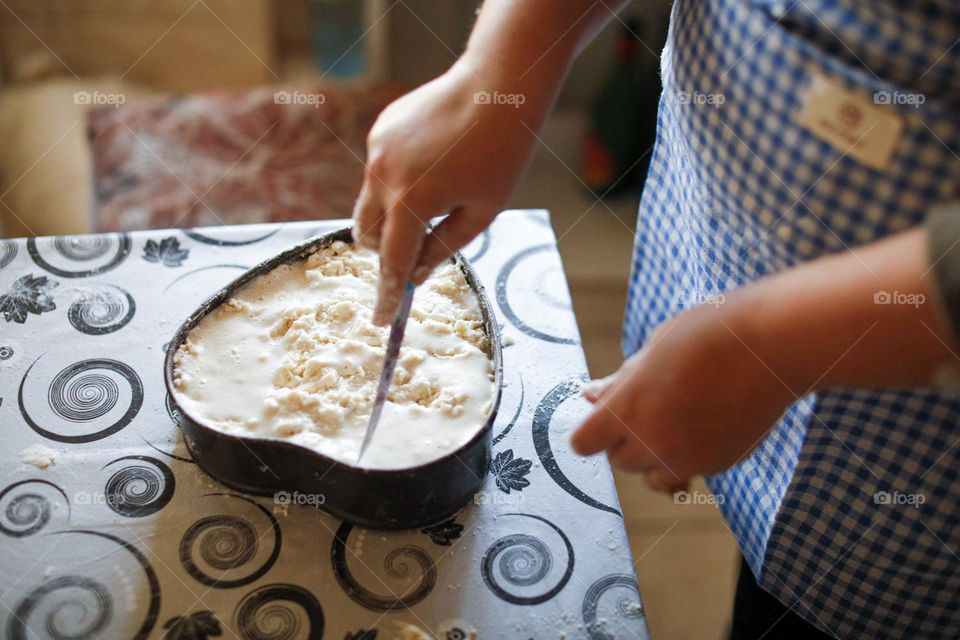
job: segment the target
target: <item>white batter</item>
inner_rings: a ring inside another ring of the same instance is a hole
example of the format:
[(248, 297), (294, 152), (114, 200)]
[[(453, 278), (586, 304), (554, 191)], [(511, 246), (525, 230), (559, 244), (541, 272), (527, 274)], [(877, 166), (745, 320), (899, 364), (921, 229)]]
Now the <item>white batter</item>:
[[(224, 432), (284, 439), (353, 465), (369, 419), (390, 328), (375, 327), (371, 321), (378, 275), (378, 258), (374, 252), (337, 241), (300, 263), (282, 266), (247, 285), (193, 329), (175, 356), (174, 380), (179, 402), (189, 414)], [(461, 447), (482, 427), (491, 410), (494, 395), (493, 372), (478, 301), (458, 267), (450, 264), (441, 267), (417, 290), (391, 388), (377, 431), (361, 465), (372, 468), (405, 468), (429, 462)]]

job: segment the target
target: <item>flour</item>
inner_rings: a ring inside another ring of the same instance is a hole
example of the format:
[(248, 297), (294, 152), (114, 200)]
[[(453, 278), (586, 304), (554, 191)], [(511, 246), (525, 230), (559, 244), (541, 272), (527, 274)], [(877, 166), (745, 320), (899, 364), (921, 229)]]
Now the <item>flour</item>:
[[(389, 329), (372, 325), (371, 317), (376, 295), (378, 260), (374, 252), (336, 242), (300, 263), (281, 266), (251, 283), (219, 307), (191, 331), (175, 356), (174, 381), (180, 403), (189, 414), (224, 432), (282, 439), (299, 444), (344, 462), (354, 463), (368, 422), (382, 365)], [(390, 391), (376, 435), (364, 457), (363, 466), (374, 468), (404, 468), (429, 462), (461, 447), (482, 427), (491, 410), (494, 394), (493, 369), (478, 300), (457, 265), (449, 264), (439, 269), (417, 290)]]

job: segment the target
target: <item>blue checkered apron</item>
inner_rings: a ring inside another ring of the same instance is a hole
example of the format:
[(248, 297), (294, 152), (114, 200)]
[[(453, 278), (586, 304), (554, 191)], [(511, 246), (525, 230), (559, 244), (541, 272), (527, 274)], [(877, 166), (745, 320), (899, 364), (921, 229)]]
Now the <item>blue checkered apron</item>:
[[(669, 38), (662, 57), (664, 92), (660, 105), (658, 137), (638, 218), (634, 263), (624, 331), (624, 352), (635, 352), (655, 327), (692, 303), (820, 256), (866, 243), (922, 223), (933, 206), (957, 200), (960, 177), (960, 4), (956, 0), (796, 1), (679, 0), (674, 4)], [(739, 465), (708, 480), (713, 491), (724, 495), (723, 514), (761, 585), (816, 626), (839, 637), (934, 638), (960, 636), (960, 397), (925, 389), (882, 391), (852, 389), (810, 394), (792, 406), (751, 455)], [(816, 136), (797, 121), (814, 76), (824, 77), (873, 104), (877, 92), (923, 93), (923, 105), (889, 104), (904, 121), (901, 136), (886, 169), (873, 169)], [(903, 504), (911, 496), (922, 496), (923, 505)]]

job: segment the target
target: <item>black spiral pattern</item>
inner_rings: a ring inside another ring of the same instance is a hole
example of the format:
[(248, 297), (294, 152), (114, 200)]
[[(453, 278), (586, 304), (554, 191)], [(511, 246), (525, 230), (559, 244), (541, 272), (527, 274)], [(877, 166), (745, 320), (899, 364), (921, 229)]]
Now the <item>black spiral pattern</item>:
[[(231, 494), (209, 494), (214, 495), (225, 495), (247, 501), (261, 511), (268, 519), (274, 533), (273, 547), (265, 561), (251, 571), (248, 566), (258, 555), (262, 534), (247, 520), (235, 515), (215, 515), (202, 518), (189, 527), (181, 539), (179, 550), (180, 560), (187, 572), (200, 583), (214, 588), (229, 588), (246, 585), (258, 579), (272, 567), (280, 553), (281, 543), (281, 534), (278, 522), (270, 512), (260, 505), (244, 497)], [(220, 578), (209, 574), (205, 568), (211, 568), (224, 573)], [(239, 578), (227, 579), (230, 574), (243, 570), (247, 574)], [(198, 560), (206, 567), (200, 568)]]
[(492, 440), (492, 445), (495, 446), (507, 436), (515, 425), (516, 425), (524, 405), (525, 395), (525, 386), (522, 374), (518, 374), (520, 390), (520, 397), (515, 411), (512, 417), (508, 423)]
[[(36, 631), (43, 629), (48, 637), (59, 640), (81, 639), (98, 637), (105, 629), (113, 615), (113, 599), (107, 587), (98, 581), (87, 577), (71, 575), (53, 579), (39, 586), (18, 603), (8, 624), (7, 636), (12, 640), (25, 640), (29, 637), (35, 637)], [(69, 589), (70, 599), (50, 599), (55, 603), (50, 610), (42, 612), (42, 623), (31, 622), (28, 629), (26, 621), (32, 618), (50, 594)]]
[(224, 247), (234, 247), (245, 246), (257, 243), (267, 239), (279, 232), (280, 228), (276, 228), (264, 234), (247, 240), (231, 240), (215, 238), (192, 229), (183, 230), (184, 235), (193, 240), (210, 245)]
[(250, 266), (238, 264), (214, 264), (200, 267), (184, 273), (173, 280), (163, 289), (163, 293), (167, 293), (172, 287), (187, 278), (201, 272), (216, 269), (228, 269), (245, 271), (249, 269)]
[[(107, 628), (118, 617), (115, 612), (114, 597), (106, 586), (99, 581), (86, 576), (68, 575), (48, 580), (29, 593), (13, 607), (13, 614), (8, 620), (6, 634), (7, 640), (24, 640), (37, 637), (37, 632), (42, 629), (48, 637), (59, 640), (118, 637)], [(133, 545), (113, 535), (95, 531), (80, 529), (54, 532), (64, 536), (84, 535), (97, 537), (116, 543), (130, 554), (143, 572), (149, 592), (138, 594), (138, 601), (125, 604), (131, 606), (145, 602), (147, 611), (139, 629), (129, 637), (133, 640), (146, 640), (155, 626), (160, 608), (160, 585), (156, 573), (144, 555)], [(133, 611), (125, 609), (121, 611), (123, 619), (129, 619)], [(52, 598), (50, 594), (66, 592), (64, 596)]]
[(54, 249), (63, 256), (74, 261), (90, 261), (106, 255), (111, 245), (109, 237), (100, 235), (86, 235), (84, 236), (60, 236), (53, 239)]
[(582, 613), (585, 627), (589, 636), (590, 640), (615, 640), (616, 636), (609, 631), (611, 627), (610, 616), (605, 613), (603, 625), (599, 623), (598, 608), (602, 597), (607, 592), (615, 588), (628, 590), (628, 595), (624, 595), (617, 599), (615, 609), (617, 616), (629, 620), (638, 620), (644, 617), (638, 585), (634, 576), (627, 574), (613, 574), (602, 577), (592, 584), (586, 591), (582, 607)]
[(578, 487), (564, 474), (556, 460), (550, 441), (550, 428), (553, 416), (560, 405), (568, 399), (580, 393), (580, 386), (577, 381), (564, 381), (557, 385), (546, 394), (535, 409), (532, 428), (533, 440), (535, 449), (544, 469), (554, 482), (570, 495), (583, 503), (600, 510), (623, 517), (619, 510), (603, 503), (588, 495)]
[(4, 268), (13, 261), (18, 252), (18, 246), (16, 242), (8, 239), (0, 239), (0, 269)]
[(507, 291), (509, 278), (519, 264), (529, 257), (538, 253), (554, 251), (555, 247), (551, 243), (528, 248), (518, 253), (505, 263), (498, 274), (496, 284), (496, 298), (504, 315), (518, 330), (527, 335), (547, 342), (561, 344), (578, 344), (577, 340), (555, 336), (539, 330), (523, 322), (517, 315), (510, 304)]
[(114, 255), (98, 266), (77, 270), (66, 270), (51, 263), (41, 255), (40, 246), (36, 238), (27, 238), (27, 250), (34, 263), (46, 271), (64, 278), (81, 278), (102, 274), (116, 267), (129, 256), (132, 245), (131, 237), (126, 233), (109, 235), (61, 237), (54, 238), (51, 243), (55, 252), (62, 257), (73, 262), (86, 262), (99, 261), (107, 255), (112, 247), (117, 247)]
[(97, 419), (110, 412), (116, 405), (119, 399), (120, 391), (119, 386), (114, 379), (104, 374), (92, 373), (84, 375), (77, 375), (82, 369), (67, 368), (61, 371), (51, 383), (48, 394), (48, 398), (51, 409), (62, 418), (74, 422), (85, 422)]
[(474, 254), (466, 259), (471, 263), (475, 263), (486, 254), (490, 247), (491, 243), (491, 232), (489, 227), (482, 232), (481, 237), (481, 245)]
[(119, 458), (105, 465), (103, 469), (122, 462), (129, 461), (126, 465), (114, 472), (107, 481), (104, 490), (108, 506), (115, 512), (125, 517), (136, 518), (153, 514), (160, 510), (172, 499), (175, 489), (175, 477), (170, 468), (161, 460), (148, 456), (135, 455)]
[(58, 433), (42, 426), (30, 416), (24, 401), (24, 389), (29, 376), (38, 359), (26, 371), (20, 385), (18, 399), (21, 413), (28, 425), (36, 432), (49, 439), (66, 443), (81, 443), (95, 441), (113, 434), (128, 425), (138, 413), (143, 403), (143, 387), (140, 378), (130, 366), (112, 359), (93, 359), (77, 362), (61, 370), (50, 384), (47, 395), (48, 405), (56, 416), (70, 423), (86, 423), (93, 422), (113, 411), (119, 401), (120, 389), (115, 379), (100, 371), (110, 371), (123, 377), (128, 384), (131, 392), (130, 404), (124, 413), (112, 423), (92, 433), (73, 435)]
[(54, 510), (51, 498), (61, 498), (67, 508), (68, 520), (70, 503), (63, 489), (49, 481), (37, 479), (29, 479), (16, 482), (8, 486), (0, 492), (0, 532), (7, 536), (16, 538), (29, 536), (38, 532), (48, 525)]
[(322, 640), (325, 623), (322, 608), (318, 600), (307, 590), (295, 585), (278, 583), (261, 587), (248, 594), (240, 601), (235, 612), (235, 626), (242, 640)]
[(134, 299), (127, 291), (115, 286), (104, 286), (93, 290), (84, 291), (70, 306), (67, 313), (69, 322), (77, 330), (88, 335), (103, 335), (117, 331), (127, 325), (135, 314), (136, 306)]
[(8, 345), (0, 346), (0, 361), (8, 360), (13, 357), (15, 353), (14, 349)]
[[(509, 584), (516, 587), (527, 587), (540, 583), (548, 576), (553, 565), (553, 557), (549, 546), (541, 540), (529, 534), (512, 534), (499, 538), (485, 552), (481, 562), (481, 573), (484, 581), (497, 597), (511, 604), (520, 605), (535, 605), (545, 602), (558, 594), (568, 583), (573, 571), (574, 563), (574, 552), (571, 542), (561, 529), (543, 517), (530, 514), (517, 514), (505, 514), (507, 515), (534, 519), (547, 525), (560, 536), (565, 545), (568, 561), (563, 573), (556, 585), (540, 594), (534, 595), (522, 595), (510, 591), (501, 584), (497, 577), (497, 573)], [(495, 563), (498, 571), (494, 571)]]
[(499, 568), (506, 581), (516, 586), (527, 586), (535, 584), (545, 578), (549, 573), (552, 566), (552, 555), (547, 545), (536, 537), (525, 534), (516, 534), (499, 540), (503, 549), (499, 556)]
[(3, 521), (8, 522), (13, 526), (9, 529), (2, 524), (4, 532), (17, 537), (29, 535), (43, 528), (49, 521), (51, 513), (51, 504), (40, 494), (26, 493), (15, 497), (9, 501), (4, 510)]
[(165, 405), (166, 411), (173, 424), (179, 428), (181, 424), (181, 415), (174, 404), (171, 396), (168, 391), (165, 398)]
[(403, 580), (407, 585), (411, 569), (411, 562), (419, 567), (420, 579), (401, 594), (382, 595), (369, 590), (358, 582), (350, 570), (346, 557), (347, 540), (353, 528), (352, 524), (344, 523), (338, 528), (330, 550), (333, 569), (338, 582), (348, 596), (368, 609), (379, 611), (385, 611), (413, 606), (428, 596), (436, 585), (437, 573), (434, 561), (423, 548), (413, 545), (401, 546), (388, 553), (384, 561), (384, 568), (389, 576)]

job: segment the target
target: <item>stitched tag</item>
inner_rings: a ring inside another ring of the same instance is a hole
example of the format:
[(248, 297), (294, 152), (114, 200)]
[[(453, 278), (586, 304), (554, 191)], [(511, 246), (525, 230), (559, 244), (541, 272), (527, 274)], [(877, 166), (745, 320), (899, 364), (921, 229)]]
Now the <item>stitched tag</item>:
[(894, 150), (899, 142), (903, 127), (903, 118), (892, 109), (876, 104), (863, 96), (849, 91), (843, 86), (820, 75), (814, 75), (807, 92), (805, 103), (799, 117), (799, 123), (817, 136), (830, 144), (840, 152), (845, 153), (867, 166), (880, 170), (886, 169)]

